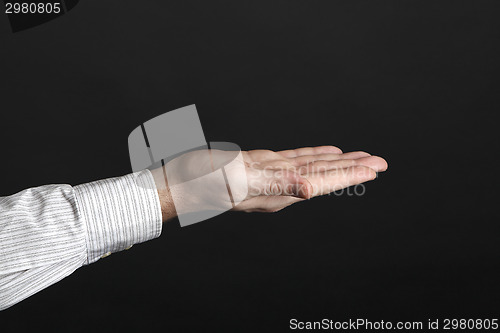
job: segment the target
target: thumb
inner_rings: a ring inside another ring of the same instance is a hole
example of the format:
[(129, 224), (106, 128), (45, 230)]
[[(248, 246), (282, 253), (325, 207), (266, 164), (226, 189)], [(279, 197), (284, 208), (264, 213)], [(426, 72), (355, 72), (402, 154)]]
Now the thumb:
[(284, 169), (282, 170), (268, 171), (259, 177), (258, 186), (260, 190), (258, 195), (273, 196), (291, 196), (305, 199), (309, 199), (312, 195), (312, 186), (306, 178), (294, 171)]

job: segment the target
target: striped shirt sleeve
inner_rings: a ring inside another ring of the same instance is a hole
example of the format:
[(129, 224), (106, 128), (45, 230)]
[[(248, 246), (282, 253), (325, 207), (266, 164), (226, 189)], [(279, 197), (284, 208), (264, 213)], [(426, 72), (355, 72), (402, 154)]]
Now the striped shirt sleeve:
[(68, 276), (81, 266), (92, 263), (110, 254), (128, 248), (133, 245), (158, 237), (161, 232), (161, 208), (154, 181), (150, 171), (107, 179), (72, 187), (68, 185), (49, 185), (28, 189), (13, 195), (0, 198), (0, 310), (7, 308)]

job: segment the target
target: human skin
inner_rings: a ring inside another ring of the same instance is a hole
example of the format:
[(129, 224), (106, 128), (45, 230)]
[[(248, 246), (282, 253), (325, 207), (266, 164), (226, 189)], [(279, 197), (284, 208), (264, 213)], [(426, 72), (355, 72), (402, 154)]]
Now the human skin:
[[(236, 205), (232, 210), (250, 212), (276, 212), (292, 204), (375, 179), (378, 172), (387, 171), (388, 164), (383, 158), (359, 151), (344, 153), (338, 148), (333, 146), (319, 146), (280, 151), (260, 150), (242, 151), (244, 173), (236, 173), (228, 176), (236, 180), (242, 188), (248, 189), (248, 193), (243, 201)], [(167, 222), (175, 218), (177, 214), (173, 198), (190, 201), (190, 206), (204, 208), (205, 203), (197, 197), (196, 193), (183, 193), (182, 189), (165, 183), (166, 170), (162, 167), (152, 171), (160, 200), (163, 221)], [(216, 207), (218, 198), (217, 190), (211, 189), (210, 195), (211, 201), (209, 209)], [(197, 153), (195, 152), (183, 157), (187, 166), (195, 164)], [(220, 153), (212, 150), (211, 154)]]

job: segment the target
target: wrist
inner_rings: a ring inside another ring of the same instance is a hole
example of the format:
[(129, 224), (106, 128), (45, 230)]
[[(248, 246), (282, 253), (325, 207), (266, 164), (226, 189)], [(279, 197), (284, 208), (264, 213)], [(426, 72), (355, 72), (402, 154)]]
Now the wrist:
[(165, 223), (177, 217), (177, 214), (170, 189), (168, 185), (167, 179), (164, 172), (164, 168), (162, 167), (150, 171), (153, 176), (156, 187), (157, 193), (160, 201), (162, 216), (162, 221)]

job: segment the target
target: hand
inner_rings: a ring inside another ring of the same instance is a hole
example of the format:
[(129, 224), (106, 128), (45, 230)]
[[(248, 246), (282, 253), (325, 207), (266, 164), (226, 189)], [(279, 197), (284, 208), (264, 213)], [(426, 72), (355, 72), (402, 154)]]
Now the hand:
[(387, 162), (382, 158), (363, 152), (357, 152), (343, 153), (339, 148), (330, 146), (304, 148), (275, 152), (268, 150), (256, 150), (244, 152), (244, 160), (251, 163), (247, 170), (247, 174), (250, 190), (248, 198), (233, 209), (250, 212), (276, 212), (294, 203), (336, 191), (351, 186), (375, 179), (377, 173), (387, 170)]
[[(254, 150), (241, 153), (242, 158), (234, 163), (232, 168), (226, 168), (227, 178), (231, 180), (231, 190), (236, 197), (244, 192), (244, 199), (232, 209), (236, 211), (257, 212), (276, 212), (294, 203), (317, 196), (327, 194), (354, 185), (375, 179), (377, 173), (388, 169), (385, 159), (362, 152), (343, 153), (340, 149), (332, 146), (321, 146), (323, 147), (303, 148), (276, 152), (268, 150)], [(172, 197), (176, 197), (176, 202), (185, 202), (186, 212), (192, 212), (192, 207), (203, 209), (222, 209), (229, 204), (223, 194), (228, 189), (205, 183), (197, 193), (188, 193), (182, 186), (180, 179), (190, 179), (190, 175), (197, 175), (202, 170), (210, 167), (214, 169), (214, 160), (223, 160), (227, 152), (210, 150), (208, 155), (205, 151), (196, 151), (185, 154), (169, 162), (166, 167), (181, 171), (182, 176), (175, 174), (177, 179), (173, 181), (174, 185), (164, 186), (166, 172), (163, 167), (152, 171), (159, 192), (164, 221), (177, 216)], [(173, 176), (167, 177), (170, 185)]]

